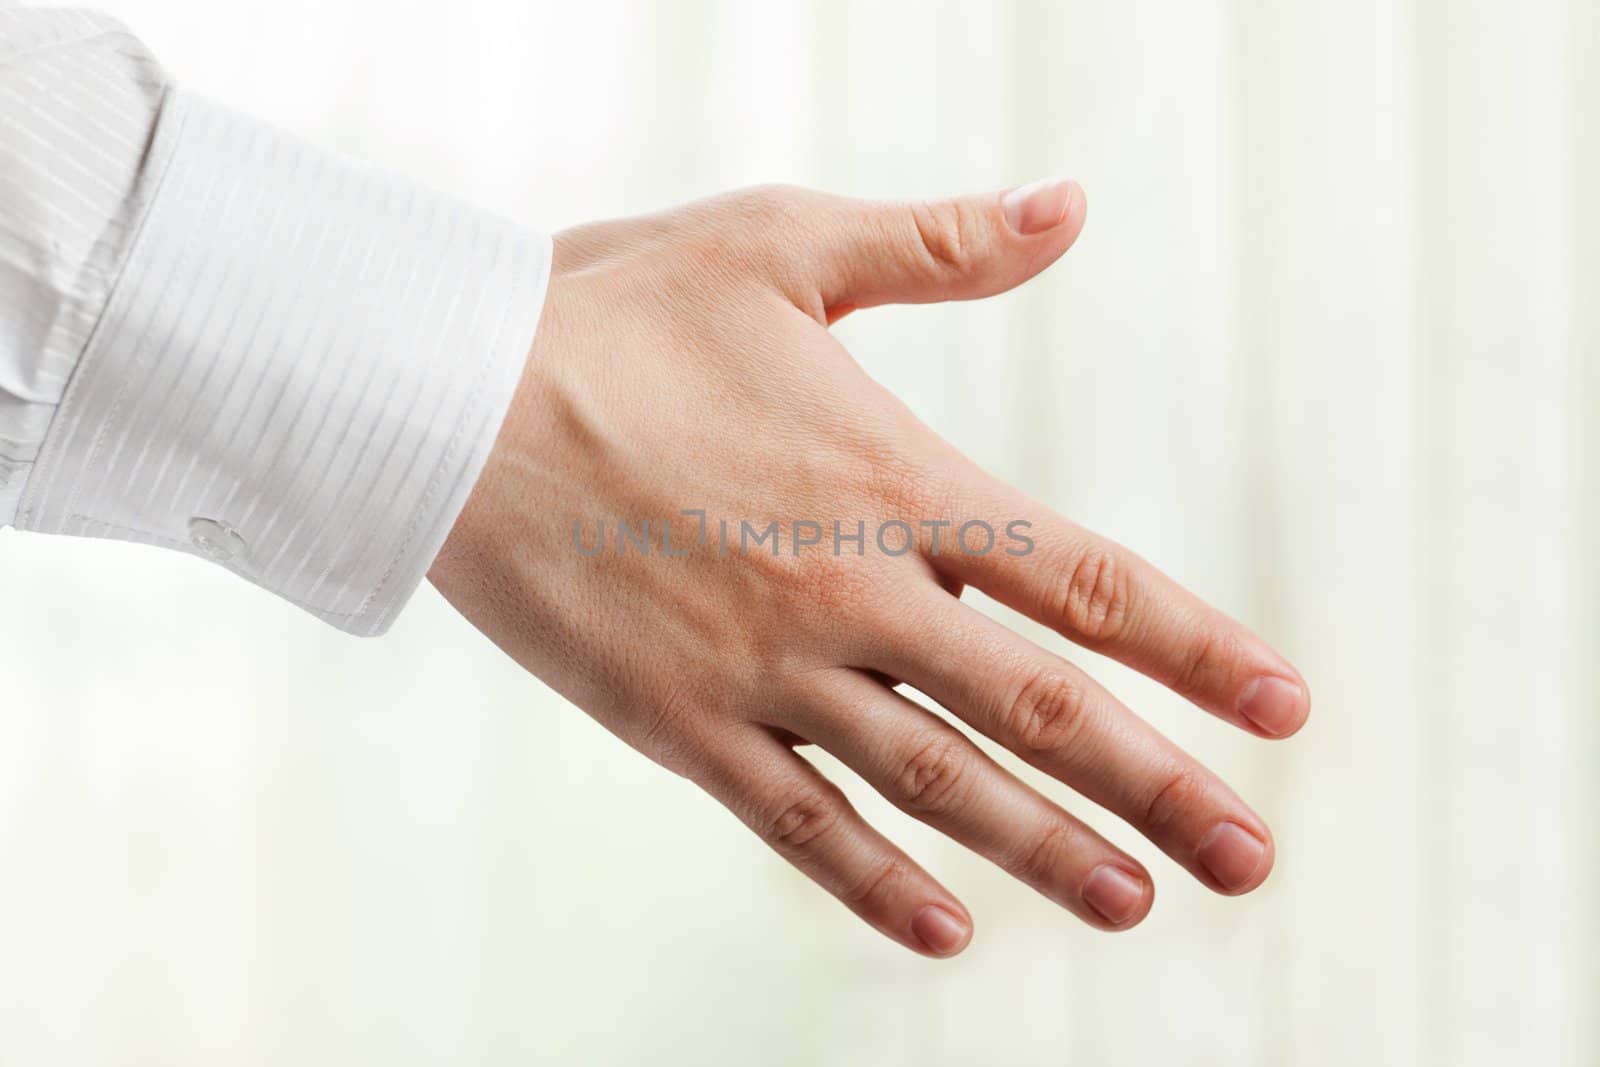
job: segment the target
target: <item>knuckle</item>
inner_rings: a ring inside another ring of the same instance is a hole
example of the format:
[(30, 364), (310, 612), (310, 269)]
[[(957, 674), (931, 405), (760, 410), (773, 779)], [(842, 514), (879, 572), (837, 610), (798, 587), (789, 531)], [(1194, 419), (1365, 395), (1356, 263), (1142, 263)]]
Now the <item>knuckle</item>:
[(638, 717), (632, 736), (628, 739), (632, 746), (676, 773), (687, 774), (694, 745), (687, 735), (686, 725), (699, 703), (692, 690), (683, 686), (674, 686), (652, 703), (649, 709)]
[(1070, 850), (1077, 835), (1074, 825), (1065, 821), (1056, 821), (1049, 826), (1016, 864), (1017, 875), (1030, 884), (1045, 885), (1054, 883), (1063, 859)]
[(929, 740), (906, 760), (895, 780), (896, 796), (902, 807), (914, 813), (929, 814), (948, 811), (957, 804), (961, 785), (967, 776), (968, 760), (961, 747), (953, 738), (940, 736)]
[(1208, 681), (1227, 672), (1238, 656), (1237, 642), (1233, 635), (1215, 627), (1207, 627), (1191, 644), (1185, 655), (1176, 680), (1176, 687), (1185, 694), (1201, 692), (1208, 688)]
[(789, 800), (765, 826), (763, 836), (776, 849), (784, 854), (795, 855), (813, 852), (825, 838), (838, 828), (843, 817), (842, 809), (836, 801), (819, 791), (810, 791)]
[(912, 205), (911, 214), (919, 238), (924, 265), (941, 274), (963, 275), (969, 272), (977, 259), (980, 229), (969, 208), (956, 200), (934, 203), (920, 203)]
[(907, 516), (918, 519), (931, 512), (935, 478), (924, 463), (912, 457), (896, 444), (873, 449), (871, 453), (862, 457), (861, 470), (862, 488), (869, 501), (881, 508), (886, 515)]
[(807, 224), (809, 192), (795, 185), (765, 184), (742, 189), (700, 204), (694, 214), (702, 223), (670, 248), (675, 261), (689, 261), (694, 276), (727, 280), (750, 273), (785, 281), (793, 258), (788, 249)]
[(1197, 803), (1205, 787), (1199, 776), (1192, 768), (1178, 765), (1160, 776), (1143, 805), (1140, 824), (1147, 833), (1158, 834), (1173, 825), (1183, 813)]
[(1084, 687), (1066, 675), (1050, 672), (1031, 675), (1007, 708), (1006, 723), (1008, 732), (1020, 749), (1020, 754), (1041, 756), (1059, 752), (1072, 747), (1085, 727), (1090, 705)]
[[(850, 482), (851, 491), (861, 499), (869, 517), (867, 536), (886, 545), (885, 551), (908, 554), (951, 554), (957, 523), (951, 520), (959, 509), (959, 488), (949, 474), (898, 441), (894, 445), (877, 448), (870, 453), (863, 451)], [(863, 448), (858, 441), (853, 447)]]
[(1072, 562), (1065, 580), (1060, 585), (1060, 603), (1055, 615), (1072, 632), (1090, 641), (1107, 642), (1117, 640), (1124, 632), (1127, 626), (1131, 596), (1128, 571), (1114, 551), (1090, 545)]
[(747, 220), (755, 224), (765, 226), (790, 221), (798, 215), (805, 192), (798, 186), (776, 183), (769, 183), (750, 187), (736, 194), (735, 199)]
[(764, 582), (799, 614), (800, 619), (825, 623), (830, 629), (860, 621), (864, 613), (879, 597), (875, 571), (863, 560), (848, 556), (834, 556), (824, 545), (798, 556), (756, 557), (754, 565)]
[(885, 905), (898, 889), (910, 880), (911, 873), (904, 860), (894, 857), (885, 861), (870, 871), (868, 875), (842, 893), (846, 905), (870, 912), (885, 910)]

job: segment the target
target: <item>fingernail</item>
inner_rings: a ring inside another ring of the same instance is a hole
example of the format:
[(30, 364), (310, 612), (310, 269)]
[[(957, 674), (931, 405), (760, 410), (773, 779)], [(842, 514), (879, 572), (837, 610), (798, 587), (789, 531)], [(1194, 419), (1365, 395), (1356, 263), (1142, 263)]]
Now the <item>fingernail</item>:
[(1033, 182), (1005, 193), (1002, 199), (1002, 210), (1007, 223), (1014, 231), (1022, 235), (1031, 235), (1043, 232), (1059, 224), (1064, 218), (1076, 185), (1067, 179), (1051, 178)]
[(1082, 895), (1086, 903), (1105, 920), (1114, 925), (1120, 925), (1133, 917), (1144, 902), (1145, 888), (1143, 882), (1118, 866), (1105, 864), (1096, 868), (1084, 883)]
[(1239, 714), (1265, 733), (1274, 736), (1279, 736), (1292, 732), (1299, 724), (1304, 716), (1302, 687), (1283, 678), (1269, 676), (1252, 681), (1243, 692), (1238, 707)]
[(964, 945), (969, 935), (969, 929), (966, 923), (945, 909), (935, 905), (930, 905), (923, 908), (913, 919), (912, 931), (929, 950), (939, 956), (952, 955)]
[(1247, 885), (1260, 866), (1265, 855), (1265, 843), (1237, 823), (1223, 822), (1212, 828), (1202, 840), (1197, 851), (1198, 860), (1223, 889), (1231, 891)]

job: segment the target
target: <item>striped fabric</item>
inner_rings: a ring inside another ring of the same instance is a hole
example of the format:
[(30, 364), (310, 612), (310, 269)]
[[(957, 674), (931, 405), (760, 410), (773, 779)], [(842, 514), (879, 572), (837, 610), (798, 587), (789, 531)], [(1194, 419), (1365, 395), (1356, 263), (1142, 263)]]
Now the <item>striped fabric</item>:
[(201, 554), (354, 634), (382, 633), (427, 571), (489, 452), (531, 343), (549, 270), (550, 241), (380, 171), (324, 152), (173, 86), (144, 49), (115, 22), (86, 13), (22, 7), (0, 10), (0, 512), (19, 529), (130, 540)]

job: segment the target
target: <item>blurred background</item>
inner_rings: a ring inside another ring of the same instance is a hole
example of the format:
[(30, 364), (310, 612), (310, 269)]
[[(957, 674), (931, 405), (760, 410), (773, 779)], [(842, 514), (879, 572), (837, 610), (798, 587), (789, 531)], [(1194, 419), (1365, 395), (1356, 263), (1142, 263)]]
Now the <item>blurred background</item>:
[(1600, 7), (1587, 0), (1055, 3), (458, 0), (442, 7), (361, 0), (103, 0), (192, 88), (546, 230), (774, 179), (874, 197), (941, 196), (1065, 174), (1088, 190), (1089, 226), (1063, 263), (1019, 292), (978, 305), (872, 310), (838, 327), (860, 360), (966, 451), (1067, 514), (1127, 543), (1268, 637), (1306, 672), (1316, 700), (1311, 725), (1280, 745), (1249, 740), (1129, 672), (1074, 652), (1118, 694), (1230, 780), (1276, 829), (1279, 865), (1257, 895), (1214, 898), (1129, 830), (1054, 786), (1050, 791), (1145, 861), (1158, 878), (1156, 911), (1133, 933), (1101, 935), (889, 807), (823, 756), (826, 771), (972, 907), (977, 939), (957, 961), (929, 963), (879, 939), (692, 787), (639, 757), (511, 664), (426, 588), (385, 640), (354, 641), (198, 560), (125, 544), (0, 534), (0, 1063), (26, 1064), (1228, 1064), (1591, 1064), (1600, 1060), (1600, 648)]

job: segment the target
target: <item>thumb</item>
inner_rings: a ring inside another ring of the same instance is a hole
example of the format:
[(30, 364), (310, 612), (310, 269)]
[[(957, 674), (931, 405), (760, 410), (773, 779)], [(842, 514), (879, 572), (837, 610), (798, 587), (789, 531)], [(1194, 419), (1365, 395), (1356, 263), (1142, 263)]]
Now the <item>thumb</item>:
[(1050, 178), (999, 193), (929, 202), (891, 203), (840, 201), (828, 221), (813, 230), (818, 260), (814, 277), (830, 322), (849, 310), (888, 303), (919, 303), (981, 298), (1009, 290), (1044, 270), (1069, 248), (1082, 229), (1087, 208), (1083, 191), (1075, 182)]

